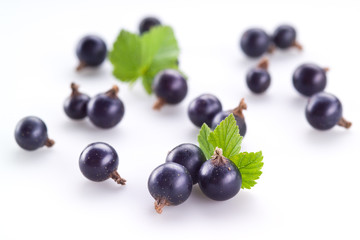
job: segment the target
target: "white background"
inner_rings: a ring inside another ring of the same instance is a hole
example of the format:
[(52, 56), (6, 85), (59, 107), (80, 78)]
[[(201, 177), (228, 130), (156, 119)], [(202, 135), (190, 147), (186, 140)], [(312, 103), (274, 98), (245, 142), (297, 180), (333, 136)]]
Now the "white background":
[[(209, 239), (359, 239), (359, 203), (360, 163), (359, 150), (360, 102), (359, 98), (360, 6), (358, 1), (301, 1), (291, 4), (287, 1), (252, 1), (248, 3), (224, 1), (220, 5), (210, 1), (56, 1), (0, 1), (0, 62), (1, 96), (0, 219), (0, 239), (135, 239), (191, 239), (195, 237)], [(147, 179), (153, 169), (164, 162), (167, 152), (179, 144), (186, 142), (196, 143), (198, 130), (189, 120), (186, 113), (188, 104), (195, 97), (206, 92), (215, 94), (221, 99), (224, 109), (234, 108), (244, 96), (249, 107), (245, 114), (248, 130), (242, 146), (243, 151), (263, 151), (264, 161), (263, 174), (254, 189), (242, 191), (230, 201), (218, 202), (207, 199), (196, 186), (187, 202), (176, 207), (166, 207), (160, 216), (153, 209), (153, 200), (147, 189)], [(189, 90), (187, 98), (176, 107), (164, 107), (159, 113), (151, 109), (156, 97), (147, 95), (139, 83), (132, 89), (116, 80), (111, 73), (112, 67), (108, 61), (98, 70), (79, 73), (73, 71), (76, 65), (75, 48), (77, 42), (84, 34), (93, 33), (102, 36), (110, 48), (119, 31), (124, 28), (136, 32), (140, 20), (147, 15), (153, 15), (174, 28), (181, 50), (180, 67), (189, 77)], [(336, 94), (343, 104), (345, 118), (354, 123), (350, 131), (337, 127), (325, 132), (316, 131), (309, 126), (304, 115), (306, 100), (293, 89), (291, 78), (294, 69), (303, 62), (313, 62), (329, 68), (327, 91)], [(249, 27), (258, 26), (270, 33), (281, 23), (291, 23), (298, 29), (298, 40), (305, 46), (302, 54), (295, 50), (277, 52), (270, 57), (271, 86), (263, 96), (251, 95), (245, 84), (245, 72), (258, 61), (246, 59), (239, 48), (240, 35)], [(76, 122), (67, 118), (62, 109), (63, 100), (70, 94), (69, 84), (73, 81), (81, 85), (80, 90), (92, 95), (108, 90), (114, 83), (120, 86), (120, 96), (126, 107), (124, 119), (118, 126), (109, 130), (96, 129), (88, 120)], [(86, 145), (95, 141), (104, 141), (114, 146), (120, 157), (119, 173), (128, 181), (126, 186), (119, 186), (110, 180), (100, 183), (91, 182), (84, 178), (78, 169), (78, 157)], [(16, 123), (26, 115), (37, 115), (46, 122), (50, 136), (57, 142), (52, 149), (43, 148), (35, 152), (26, 152), (16, 145), (13, 134)]]

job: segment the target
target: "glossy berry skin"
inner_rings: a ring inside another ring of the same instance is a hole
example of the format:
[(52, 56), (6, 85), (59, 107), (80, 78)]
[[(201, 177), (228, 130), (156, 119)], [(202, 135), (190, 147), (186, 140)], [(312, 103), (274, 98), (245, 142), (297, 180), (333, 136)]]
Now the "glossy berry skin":
[(268, 89), (269, 85), (270, 87), (271, 77), (267, 70), (259, 68), (253, 68), (247, 73), (246, 77), (246, 81), (247, 85), (252, 92), (255, 93), (259, 94), (264, 92)]
[(85, 177), (92, 181), (99, 182), (109, 179), (111, 174), (112, 173), (117, 170), (119, 162), (118, 156), (114, 148), (107, 144), (102, 142), (97, 142), (89, 145), (83, 150), (80, 156), (79, 161), (79, 166), (82, 173)]
[(95, 126), (106, 129), (111, 128), (118, 124), (122, 119), (124, 115), (125, 109), (123, 102), (117, 97), (115, 93), (110, 91), (103, 93), (97, 95), (89, 101), (87, 108), (87, 114), (90, 120)]
[(301, 64), (295, 71), (293, 75), (293, 84), (296, 90), (300, 93), (305, 96), (311, 96), (316, 93), (321, 92), (325, 89), (327, 81), (326, 73), (324, 69), (314, 64)]
[(71, 85), (72, 90), (72, 94), (65, 100), (64, 105), (64, 110), (67, 116), (72, 119), (77, 120), (85, 118), (87, 115), (87, 105), (91, 98), (87, 95), (79, 92), (78, 89), (78, 85), (77, 85), (73, 83)]
[(211, 126), (214, 116), (221, 111), (222, 111), (222, 107), (221, 103), (217, 97), (211, 94), (203, 94), (196, 98), (191, 102), (190, 103), (188, 109), (188, 115), (192, 123), (198, 127), (200, 127), (205, 123), (209, 126)]
[(310, 98), (307, 104), (305, 114), (306, 112), (306, 118), (310, 125), (316, 129), (321, 130), (327, 130), (335, 126), (339, 122), (342, 117), (342, 105), (338, 98), (331, 94), (323, 92), (314, 95)]
[(178, 146), (171, 150), (167, 156), (166, 161), (167, 162), (174, 162), (179, 164), (185, 167), (189, 172), (191, 176), (193, 184), (196, 184), (198, 181), (198, 174), (199, 170), (202, 165), (206, 160), (206, 158), (204, 154), (200, 148), (194, 144), (186, 143), (187, 144), (182, 144)]
[(159, 72), (154, 79), (153, 84), (153, 89), (158, 98), (163, 100), (168, 104), (176, 104), (180, 102), (184, 99), (187, 94), (188, 89), (186, 80), (184, 78), (178, 71), (172, 69), (169, 69)]
[(162, 212), (162, 207), (166, 205), (178, 205), (182, 203), (187, 200), (191, 193), (193, 184), (192, 181), (191, 176), (187, 169), (183, 166), (179, 164), (173, 162), (169, 162), (161, 165), (156, 168), (151, 174), (148, 180), (148, 189), (153, 198), (156, 200), (155, 204), (155, 208), (159, 214)]
[(87, 105), (90, 100), (89, 96), (85, 94), (81, 94), (76, 96), (67, 98), (64, 103), (64, 110), (67, 116), (72, 119), (77, 120), (84, 119), (87, 115)]
[(94, 67), (98, 66), (103, 63), (107, 55), (107, 48), (105, 43), (100, 37), (93, 35), (90, 35), (83, 37), (79, 42), (76, 49), (76, 53), (79, 60), (83, 68), (85, 66)]
[[(215, 116), (212, 122), (211, 127), (213, 129), (215, 129), (221, 122), (222, 121), (232, 113), (232, 111), (222, 111), (215, 115)], [(240, 135), (244, 137), (246, 133), (247, 128), (246, 125), (244, 118), (242, 118), (234, 114), (235, 119), (238, 126)]]
[(16, 127), (15, 132), (15, 138), (18, 145), (22, 148), (26, 150), (32, 151), (42, 147), (47, 144), (48, 140), (47, 128), (45, 124), (40, 118), (32, 116), (31, 116), (23, 118), (19, 121)]
[(241, 48), (245, 54), (249, 57), (253, 57), (254, 58), (259, 57), (266, 53), (269, 48), (270, 44), (270, 38), (266, 32), (261, 29), (257, 28), (253, 28), (248, 30), (243, 34), (241, 38), (240, 43)]
[(225, 164), (218, 166), (214, 164), (212, 158), (204, 163), (200, 169), (199, 174), (199, 184), (200, 188), (205, 195), (210, 198), (217, 201), (222, 201), (227, 200), (235, 196), (240, 190), (242, 182), (242, 178), (240, 173), (238, 169), (234, 163), (227, 159)]
[(276, 29), (274, 33), (272, 38), (273, 42), (276, 46), (277, 47), (281, 49), (286, 49), (293, 46), (295, 42), (296, 38), (296, 33), (295, 29), (291, 26), (287, 25), (282, 25), (277, 28)]
[(143, 19), (140, 24), (139, 27), (140, 34), (142, 34), (148, 31), (153, 27), (159, 25), (161, 25), (161, 23), (157, 18), (153, 17), (147, 17)]

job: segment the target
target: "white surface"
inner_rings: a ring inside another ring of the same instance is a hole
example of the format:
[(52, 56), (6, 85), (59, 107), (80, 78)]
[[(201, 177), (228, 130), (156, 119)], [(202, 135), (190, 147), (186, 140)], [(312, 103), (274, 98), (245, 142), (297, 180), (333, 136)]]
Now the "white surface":
[[(93, 1), (2, 1), (0, 5), (0, 78), (2, 83), (1, 106), (0, 213), (0, 239), (135, 239), (188, 239), (195, 236), (209, 239), (359, 239), (359, 205), (360, 161), (358, 148), (360, 119), (359, 70), (360, 37), (358, 24), (360, 20), (358, 1), (324, 2), (303, 1), (295, 6), (283, 1), (257, 1), (252, 4), (233, 3), (225, 0), (221, 6), (210, 2), (176, 1), (102, 1), (97, 3)], [(195, 97), (205, 92), (214, 93), (220, 98), (226, 110), (237, 106), (241, 97), (245, 97), (248, 104), (248, 110), (245, 114), (249, 132), (243, 142), (242, 151), (263, 151), (265, 164), (258, 184), (251, 190), (243, 190), (234, 198), (225, 202), (216, 202), (205, 198), (196, 186), (189, 200), (177, 207), (167, 207), (161, 216), (153, 210), (153, 200), (147, 190), (147, 178), (155, 167), (164, 162), (167, 152), (177, 145), (186, 142), (196, 143), (197, 130), (188, 119), (186, 112), (188, 103)], [(189, 76), (189, 94), (180, 105), (155, 112), (151, 108), (155, 98), (147, 96), (139, 83), (132, 90), (111, 76), (112, 68), (108, 61), (97, 71), (85, 71), (79, 74), (74, 71), (76, 63), (74, 48), (79, 38), (88, 33), (100, 34), (110, 46), (122, 27), (135, 32), (141, 18), (149, 14), (157, 16), (165, 23), (174, 27), (182, 52), (180, 58), (181, 69)], [(246, 86), (244, 77), (248, 68), (257, 62), (246, 59), (239, 49), (239, 39), (242, 32), (251, 26), (260, 26), (270, 32), (279, 24), (284, 22), (290, 23), (297, 27), (300, 42), (305, 46), (303, 54), (296, 51), (276, 52), (270, 59), (271, 85), (266, 94), (259, 96), (252, 95)], [(327, 91), (336, 94), (343, 103), (345, 117), (355, 123), (349, 131), (338, 127), (326, 132), (319, 132), (311, 128), (305, 120), (304, 111), (306, 100), (295, 92), (291, 80), (292, 73), (299, 64), (310, 61), (329, 68)], [(118, 126), (110, 130), (95, 129), (87, 120), (74, 123), (63, 114), (62, 103), (70, 93), (69, 84), (73, 81), (81, 85), (81, 90), (93, 95), (108, 89), (114, 84), (120, 84), (120, 96), (126, 107), (125, 117)], [(120, 157), (119, 173), (128, 180), (126, 187), (118, 186), (111, 180), (101, 183), (90, 182), (81, 175), (78, 166), (78, 156), (85, 146), (93, 141), (104, 141), (114, 146)], [(19, 148), (14, 141), (13, 132), (17, 121), (26, 115), (37, 115), (46, 122), (50, 136), (57, 142), (53, 148), (27, 152)]]

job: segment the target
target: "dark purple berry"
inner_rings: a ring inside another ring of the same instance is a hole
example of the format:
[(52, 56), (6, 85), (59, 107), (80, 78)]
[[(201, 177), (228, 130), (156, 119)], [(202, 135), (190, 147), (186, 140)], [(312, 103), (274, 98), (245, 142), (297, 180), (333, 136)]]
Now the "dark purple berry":
[(291, 47), (295, 47), (299, 49), (300, 50), (302, 50), (302, 46), (296, 41), (296, 31), (292, 26), (286, 25), (280, 25), (275, 31), (272, 37), (273, 42), (275, 45), (277, 47), (281, 49), (287, 49)]
[(183, 166), (179, 164), (172, 162), (167, 162), (157, 167), (151, 174), (148, 180), (148, 189), (150, 193), (155, 200), (155, 209), (159, 214), (162, 213), (162, 208), (165, 206), (173, 206), (178, 205), (182, 203), (188, 199), (192, 190), (192, 181), (191, 176), (187, 169)]
[(90, 100), (89, 96), (78, 91), (79, 86), (72, 82), (71, 86), (72, 92), (70, 96), (65, 100), (64, 105), (64, 110), (67, 116), (72, 119), (76, 120), (85, 118), (87, 115), (87, 105)]
[(261, 60), (257, 67), (249, 70), (246, 76), (246, 81), (247, 85), (252, 92), (257, 94), (262, 93), (266, 91), (270, 85), (271, 79), (270, 75), (267, 69), (268, 69), (268, 60), (266, 59), (262, 59), (264, 60)]
[(47, 128), (44, 122), (40, 118), (32, 116), (23, 118), (19, 121), (16, 127), (15, 132), (15, 138), (18, 145), (22, 148), (26, 150), (32, 151), (44, 146), (50, 147), (54, 145), (54, 141), (48, 138)]
[(293, 84), (296, 90), (300, 93), (305, 96), (311, 96), (316, 93), (321, 92), (325, 89), (327, 81), (326, 72), (329, 70), (326, 68), (322, 68), (314, 64), (301, 64), (295, 71), (293, 75)]
[(152, 87), (154, 92), (158, 98), (158, 101), (154, 104), (153, 108), (157, 110), (161, 109), (164, 104), (178, 104), (184, 99), (187, 94), (188, 86), (187, 88), (187, 83), (185, 79), (178, 71), (172, 69), (168, 69), (160, 72), (155, 76)]
[(252, 28), (243, 33), (240, 43), (241, 48), (245, 54), (249, 57), (253, 57), (254, 58), (259, 57), (266, 53), (268, 51), (270, 44), (270, 38), (266, 32), (261, 29), (257, 28)]
[(171, 150), (167, 156), (166, 161), (167, 162), (174, 162), (179, 164), (185, 167), (189, 172), (191, 176), (193, 184), (196, 184), (198, 181), (198, 173), (201, 166), (206, 160), (206, 158), (204, 154), (200, 148), (194, 144), (186, 143), (187, 144), (182, 144), (178, 146)]
[(87, 146), (82, 152), (79, 159), (79, 166), (81, 171), (84, 176), (90, 180), (97, 182), (104, 181), (111, 178), (116, 182), (121, 185), (125, 185), (126, 180), (120, 177), (119, 173), (117, 172), (119, 161), (117, 153), (113, 147), (106, 143), (100, 142), (96, 142)]
[(123, 102), (119, 99), (117, 95), (119, 91), (119, 89), (115, 84), (112, 89), (111, 89), (105, 93), (102, 93), (97, 95), (89, 101), (87, 108), (87, 113), (89, 118), (92, 123), (98, 127), (106, 129), (111, 128), (118, 124), (122, 120), (125, 110)]
[(205, 123), (209, 126), (211, 126), (214, 116), (221, 111), (222, 111), (222, 107), (221, 103), (217, 97), (213, 95), (209, 94), (203, 94), (196, 98), (191, 102), (190, 103), (188, 109), (188, 115), (192, 123), (193, 123), (197, 126), (200, 127)]
[(153, 27), (159, 25), (161, 25), (161, 23), (157, 18), (153, 17), (147, 17), (143, 19), (140, 24), (139, 27), (140, 34), (142, 34), (148, 31)]
[(238, 126), (240, 135), (244, 137), (247, 129), (243, 113), (244, 112), (242, 111), (247, 109), (247, 106), (244, 99), (242, 99), (238, 107), (237, 107), (233, 110), (218, 112), (220, 113), (216, 114), (212, 122), (211, 128), (214, 130), (221, 122), (222, 121), (231, 114), (233, 114), (236, 121), (237, 125)]
[(351, 127), (351, 123), (344, 119), (342, 115), (342, 105), (338, 98), (331, 94), (323, 92), (313, 95), (309, 100), (306, 107), (306, 118), (310, 125), (319, 130), (327, 130), (337, 125), (347, 128), (347, 129)]
[(242, 182), (242, 178), (240, 173), (236, 165), (230, 160), (224, 157), (220, 148), (216, 148), (214, 154), (211, 159), (205, 162), (200, 169), (199, 174), (199, 184), (200, 188), (205, 195), (210, 198), (217, 201), (222, 201), (227, 200), (235, 196), (240, 190)]
[(79, 64), (77, 68), (78, 71), (85, 67), (94, 67), (98, 66), (103, 63), (107, 55), (107, 48), (105, 43), (100, 37), (92, 35), (88, 35), (88, 36), (83, 37), (79, 42), (76, 49), (76, 53), (79, 60)]

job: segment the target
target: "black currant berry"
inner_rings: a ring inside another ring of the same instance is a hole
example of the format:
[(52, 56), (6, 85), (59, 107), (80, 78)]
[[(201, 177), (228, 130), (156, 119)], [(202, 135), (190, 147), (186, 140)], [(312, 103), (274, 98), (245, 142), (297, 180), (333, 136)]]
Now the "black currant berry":
[(214, 154), (211, 159), (205, 162), (200, 169), (199, 174), (199, 184), (200, 188), (205, 195), (210, 198), (217, 201), (222, 201), (227, 200), (235, 196), (240, 190), (242, 182), (242, 178), (240, 173), (236, 165), (230, 160), (226, 158), (222, 155), (222, 149), (216, 147)]
[(246, 76), (246, 81), (247, 85), (252, 92), (257, 94), (262, 93), (266, 91), (270, 85), (271, 79), (271, 77), (267, 69), (268, 69), (268, 59), (264, 58), (259, 63), (257, 67), (249, 70)]
[(54, 141), (48, 138), (47, 128), (44, 122), (40, 118), (32, 116), (24, 118), (18, 122), (15, 131), (15, 137), (16, 141), (20, 147), (26, 150), (32, 151), (44, 146), (50, 147), (54, 145)]
[(303, 95), (307, 96), (311, 96), (316, 93), (321, 92), (325, 89), (327, 81), (326, 72), (330, 69), (326, 68), (322, 68), (314, 64), (301, 64), (295, 71), (293, 75), (293, 84), (296, 90)]
[(206, 158), (204, 154), (200, 148), (194, 144), (186, 143), (187, 144), (182, 144), (178, 146), (171, 150), (167, 156), (166, 161), (167, 162), (174, 162), (179, 164), (185, 167), (189, 172), (191, 176), (193, 184), (196, 184), (198, 181), (198, 174), (199, 170), (202, 165), (206, 160)]
[(292, 26), (286, 25), (280, 25), (275, 31), (272, 37), (273, 42), (275, 45), (277, 47), (281, 49), (287, 49), (291, 47), (295, 47), (299, 50), (302, 50), (302, 45), (297, 42), (296, 39), (296, 31)]
[(185, 97), (188, 89), (186, 79), (177, 71), (172, 69), (168, 69), (162, 71), (155, 76), (152, 87), (154, 92), (158, 97), (158, 101), (154, 104), (153, 108), (157, 110), (161, 109), (163, 105), (168, 104), (177, 104), (181, 102)]
[(191, 101), (188, 108), (188, 115), (192, 123), (199, 127), (200, 127), (205, 123), (209, 126), (211, 126), (212, 121), (215, 115), (221, 111), (222, 111), (222, 107), (221, 103), (217, 97), (213, 95), (209, 94), (203, 94)]
[(118, 124), (122, 120), (125, 110), (123, 102), (119, 99), (117, 95), (120, 89), (114, 84), (113, 88), (106, 92), (97, 95), (89, 101), (87, 108), (87, 114), (92, 123), (98, 127), (106, 129), (111, 128)]
[(87, 115), (87, 105), (90, 100), (89, 96), (78, 91), (79, 86), (75, 83), (71, 83), (71, 87), (72, 91), (71, 95), (65, 100), (64, 105), (64, 110), (66, 114), (69, 118), (74, 119), (76, 120), (85, 118)]
[(161, 23), (157, 18), (153, 17), (147, 17), (143, 19), (140, 24), (139, 27), (140, 34), (142, 34), (148, 31), (153, 27), (159, 25), (161, 25)]
[(220, 113), (216, 114), (212, 122), (211, 128), (214, 129), (227, 117), (228, 117), (232, 112), (234, 116), (239, 130), (240, 135), (244, 137), (247, 129), (243, 113), (244, 112), (242, 111), (247, 109), (247, 106), (244, 99), (241, 99), (239, 106), (237, 107), (233, 110), (218, 112)]
[(88, 36), (83, 37), (79, 42), (76, 49), (76, 53), (79, 60), (79, 64), (77, 68), (77, 72), (85, 67), (94, 67), (98, 66), (103, 63), (107, 55), (107, 48), (105, 43), (100, 37), (92, 35), (88, 35)]
[(192, 181), (191, 176), (187, 169), (183, 166), (179, 164), (173, 162), (169, 162), (161, 165), (156, 168), (151, 174), (148, 180), (148, 189), (150, 193), (155, 200), (155, 209), (159, 214), (162, 213), (162, 208), (165, 206), (173, 206), (178, 205), (182, 203), (188, 199), (192, 190)]
[(261, 29), (257, 28), (252, 28), (243, 33), (242, 38), (241, 36), (240, 44), (241, 48), (245, 54), (249, 57), (259, 57), (269, 50), (270, 44), (270, 38), (266, 32)]
[(100, 142), (96, 142), (87, 146), (82, 152), (79, 159), (79, 166), (81, 171), (84, 176), (90, 180), (97, 182), (105, 181), (111, 177), (117, 184), (125, 185), (126, 180), (120, 177), (119, 173), (117, 172), (119, 161), (117, 153), (113, 147), (106, 143)]
[(306, 110), (306, 118), (310, 125), (319, 130), (327, 130), (337, 125), (344, 127), (347, 129), (351, 127), (352, 124), (343, 118), (342, 113), (342, 105), (338, 98), (331, 94), (323, 92), (312, 95), (307, 103)]

